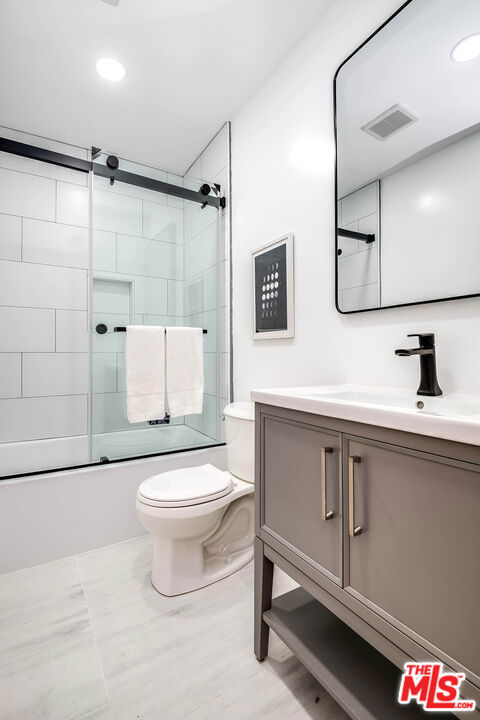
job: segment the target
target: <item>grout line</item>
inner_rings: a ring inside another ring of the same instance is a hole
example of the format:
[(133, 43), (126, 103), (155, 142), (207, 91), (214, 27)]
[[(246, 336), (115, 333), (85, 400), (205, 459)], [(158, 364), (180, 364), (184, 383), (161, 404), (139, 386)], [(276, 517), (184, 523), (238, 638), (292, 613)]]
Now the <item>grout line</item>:
[(12, 309), (17, 310), (46, 310), (55, 311), (57, 310), (73, 312), (82, 312), (87, 313), (87, 308), (56, 307), (46, 306), (36, 306), (30, 305), (26, 306), (22, 305), (10, 305), (0, 304), (0, 308)]
[[(111, 234), (117, 234), (130, 239), (138, 240), (142, 240), (150, 242), (156, 242), (161, 243), (167, 245), (178, 246), (180, 247), (184, 245), (184, 243), (169, 241), (171, 240), (161, 240), (156, 237), (149, 237), (130, 234), (132, 233), (119, 232), (115, 230), (107, 230), (99, 228), (94, 228), (94, 232), (105, 232)], [(84, 226), (71, 226), (81, 228)], [(49, 221), (41, 221), (44, 222), (51, 222)]]
[[(36, 443), (45, 441), (60, 440), (70, 440), (84, 437), (88, 437), (88, 432), (86, 431), (82, 433), (70, 434), (66, 436), (51, 435), (18, 440), (9, 440), (0, 442), (1, 449), (7, 445), (11, 446), (29, 443)], [(48, 468), (44, 470), (39, 468), (27, 471), (27, 474), (34, 475), (40, 472), (54, 472), (57, 470)], [(62, 471), (71, 469), (71, 466), (65, 465), (60, 468)], [(88, 467), (89, 465), (84, 464), (79, 467)], [(0, 475), (0, 479), (4, 479), (4, 475)], [(72, 466), (75, 468), (78, 466)]]
[(104, 685), (106, 697), (109, 709), (110, 717), (113, 718), (113, 714), (111, 698), (105, 675), (105, 674), (98, 642), (94, 628), (92, 615), (85, 585), (80, 566), (78, 553), (75, 558), (79, 580), (81, 585), (88, 617), (89, 626), (92, 636)]
[(89, 231), (89, 225), (81, 225), (70, 223), (62, 222), (58, 222), (55, 220), (50, 220), (42, 218), (26, 216), (13, 215), (10, 213), (0, 213), (1, 214), (5, 214), (10, 215), (16, 217), (23, 217), (28, 220), (41, 223), (45, 223), (53, 225), (58, 225), (61, 227), (66, 227), (80, 229)]
[[(58, 393), (50, 395), (33, 395), (23, 396), (19, 398), (1, 398), (7, 400), (11, 399), (32, 400), (45, 400), (57, 398), (67, 398), (88, 397), (88, 392), (83, 392), (75, 393), (69, 392), (71, 393)], [(33, 353), (24, 353), (27, 354), (35, 354)]]
[[(45, 355), (51, 354), (64, 355), (76, 354), (85, 355), (89, 354), (87, 350), (79, 351), (58, 351), (57, 354), (55, 350), (25, 350), (21, 349), (15, 350), (4, 350), (0, 349), (0, 354), (18, 354), (22, 353), (26, 354)], [(106, 354), (113, 353), (116, 351), (93, 351), (97, 354)]]
[[(84, 271), (88, 272), (88, 266), (72, 266), (59, 264), (49, 263), (44, 261), (26, 260), (17, 260), (8, 258), (10, 259), (1, 259), (2, 262), (13, 262), (18, 264), (22, 263), (25, 265), (38, 265), (47, 267), (51, 267), (61, 269), (67, 269)], [(23, 253), (23, 232), (22, 234), (22, 255)]]
[(64, 226), (87, 229), (88, 231), (89, 226), (84, 226), (68, 223), (57, 223), (55, 219), (52, 220), (44, 217), (32, 216), (27, 215), (20, 213), (9, 213), (1, 212), (0, 215), (7, 215), (15, 217), (22, 217), (28, 220), (51, 223), (52, 224), (56, 224)]
[[(122, 271), (102, 270), (97, 270), (93, 269), (93, 280), (97, 281), (129, 282), (136, 278), (144, 278), (152, 280), (160, 280), (182, 282), (182, 279), (178, 280), (177, 278), (167, 277), (160, 277), (152, 275), (147, 275), (135, 274), (130, 272), (126, 273)], [(86, 268), (80, 268), (84, 270)]]
[[(70, 184), (76, 187), (87, 187), (86, 183), (75, 182), (70, 180), (65, 180), (46, 175), (44, 175), (26, 170), (21, 170), (17, 168), (8, 167), (4, 165), (0, 164), (0, 169), (8, 172), (17, 173), (23, 175), (28, 175), (29, 177), (45, 179), (54, 182), (62, 182)], [(80, 170), (76, 170), (72, 168), (61, 168), (65, 171), (74, 173), (77, 172), (85, 176), (86, 172)], [(38, 160), (34, 158), (25, 158), (30, 161), (43, 163), (46, 161)], [(15, 155), (13, 156), (17, 157), (19, 156)]]

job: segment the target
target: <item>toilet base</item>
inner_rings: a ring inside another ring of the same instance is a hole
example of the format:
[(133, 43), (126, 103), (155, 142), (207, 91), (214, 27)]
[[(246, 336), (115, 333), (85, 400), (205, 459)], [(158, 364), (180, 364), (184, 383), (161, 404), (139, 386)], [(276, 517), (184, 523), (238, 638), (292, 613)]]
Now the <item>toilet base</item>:
[(142, 524), (153, 534), (153, 550), (151, 580), (153, 587), (163, 595), (173, 596), (193, 591), (214, 583), (232, 574), (250, 562), (253, 557), (254, 513), (253, 487), (237, 480), (233, 491), (223, 498), (194, 507), (167, 509), (148, 507), (137, 501), (137, 507)]
[(153, 562), (151, 575), (150, 577), (152, 586), (161, 594), (165, 596), (170, 597), (198, 590), (221, 580), (233, 574), (245, 566), (253, 559), (254, 551), (252, 546), (243, 551), (241, 551), (233, 558), (230, 557), (226, 559), (212, 558), (206, 561), (204, 569), (200, 576), (185, 578), (180, 582), (177, 580), (174, 585), (170, 582), (165, 582), (165, 577), (164, 572), (155, 572), (155, 562)]

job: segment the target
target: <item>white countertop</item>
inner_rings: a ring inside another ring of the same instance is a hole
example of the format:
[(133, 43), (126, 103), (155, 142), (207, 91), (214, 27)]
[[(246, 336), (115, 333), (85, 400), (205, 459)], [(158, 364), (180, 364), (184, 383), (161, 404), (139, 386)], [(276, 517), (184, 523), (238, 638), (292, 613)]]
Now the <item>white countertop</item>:
[[(480, 446), (480, 396), (463, 393), (447, 393), (439, 397), (418, 396), (415, 390), (407, 390), (395, 388), (384, 388), (345, 384), (346, 385), (287, 388), (261, 389), (251, 391), (251, 397), (253, 401), (291, 409), (346, 420), (370, 424)], [(423, 407), (418, 407), (418, 403), (423, 403)]]

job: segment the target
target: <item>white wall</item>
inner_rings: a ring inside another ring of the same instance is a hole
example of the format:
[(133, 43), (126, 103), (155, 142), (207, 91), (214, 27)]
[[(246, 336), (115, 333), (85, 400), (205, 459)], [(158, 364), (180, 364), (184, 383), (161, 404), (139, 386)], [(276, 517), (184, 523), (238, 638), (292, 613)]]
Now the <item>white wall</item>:
[[(478, 360), (480, 353), (480, 300), (476, 299), (342, 316), (336, 311), (334, 301), (335, 245), (334, 210), (334, 154), (332, 86), (334, 73), (341, 61), (398, 8), (398, 0), (338, 0), (232, 122), (234, 377), (236, 399), (247, 399), (252, 388), (351, 381), (363, 383), (418, 387), (418, 359), (395, 357), (394, 348), (406, 345), (405, 333), (431, 331), (437, 333), (439, 381), (444, 390), (480, 391)], [(256, 342), (252, 339), (251, 250), (287, 232), (295, 233), (296, 289), (296, 337), (290, 340)]]
[(480, 133), (477, 132), (381, 180), (381, 217), (382, 229), (381, 254), (382, 304), (387, 305), (436, 297), (451, 297), (478, 292), (480, 287), (480, 208), (478, 200), (480, 181)]

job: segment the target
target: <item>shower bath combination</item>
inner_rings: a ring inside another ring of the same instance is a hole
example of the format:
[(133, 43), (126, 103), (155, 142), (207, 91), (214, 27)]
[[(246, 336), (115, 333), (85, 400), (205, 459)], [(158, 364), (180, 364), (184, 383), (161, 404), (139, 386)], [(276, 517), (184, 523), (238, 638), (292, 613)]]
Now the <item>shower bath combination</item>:
[[(55, 285), (57, 273), (63, 284), (62, 296), (52, 290), (52, 299), (37, 302), (51, 318), (56, 328), (56, 342), (50, 346), (46, 339), (17, 348), (26, 369), (40, 360), (33, 353), (48, 349), (51, 369), (48, 389), (32, 380), (31, 386), (22, 390), (30, 394), (14, 401), (24, 403), (23, 416), (31, 416), (34, 429), (15, 425), (0, 444), (2, 459), (0, 475), (4, 477), (212, 446), (224, 442), (220, 388), (225, 387), (224, 339), (221, 319), (224, 276), (222, 212), (226, 204), (224, 189), (217, 183), (174, 174), (121, 159), (92, 146), (89, 160), (52, 150), (0, 137), (0, 151), (58, 168), (58, 177), (68, 172), (68, 184), (52, 180), (57, 192), (55, 215), (23, 220), (28, 224), (50, 220), (59, 236), (69, 231), (76, 236), (58, 251), (59, 258), (48, 259), (49, 265), (42, 265), (37, 257), (28, 267), (30, 286)], [(126, 325), (187, 326), (202, 327), (206, 383), (202, 414), (171, 419), (168, 415), (155, 421), (129, 424), (126, 413), (125, 360)], [(53, 418), (51, 431), (32, 419), (42, 407), (41, 415)], [(68, 209), (64, 209), (63, 198), (57, 194), (70, 192)], [(12, 311), (24, 303), (12, 294)], [(27, 301), (34, 307), (37, 300)]]

